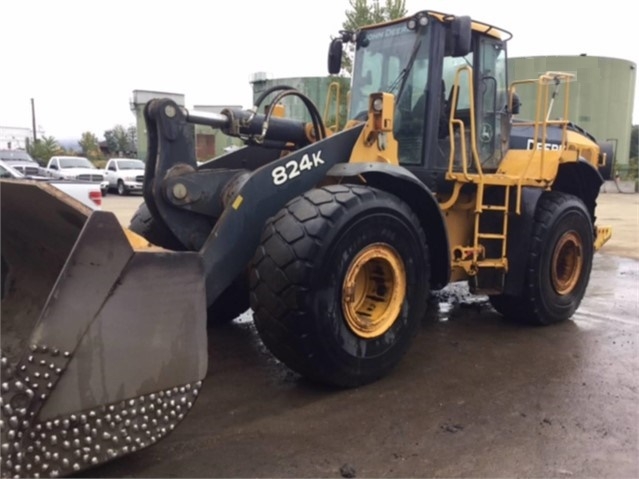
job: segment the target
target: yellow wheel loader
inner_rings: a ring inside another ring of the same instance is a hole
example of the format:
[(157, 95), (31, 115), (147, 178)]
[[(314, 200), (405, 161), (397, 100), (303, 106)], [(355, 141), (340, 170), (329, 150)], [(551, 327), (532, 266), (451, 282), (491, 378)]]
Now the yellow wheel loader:
[[(405, 355), (427, 310), (429, 293), (457, 281), (467, 281), (473, 293), (489, 295), (494, 308), (510, 320), (543, 325), (570, 319), (585, 294), (594, 252), (612, 235), (609, 228), (596, 226), (596, 203), (607, 155), (589, 134), (568, 121), (568, 104), (554, 105), (557, 88), (570, 88), (571, 75), (552, 71), (528, 82), (507, 85), (507, 31), (466, 17), (423, 11), (403, 19), (340, 34), (329, 44), (329, 73), (339, 73), (343, 43), (355, 43), (348, 123), (340, 132), (327, 129), (315, 105), (302, 93), (284, 86), (265, 91), (252, 109), (229, 109), (217, 114), (191, 112), (166, 99), (151, 100), (145, 107), (149, 152), (145, 165), (144, 204), (125, 229), (110, 212), (92, 211), (41, 183), (1, 181), (2, 229), (2, 476), (62, 476), (117, 458), (155, 443), (171, 431), (192, 407), (207, 371), (207, 322), (225, 322), (251, 307), (259, 336), (272, 353), (290, 368), (317, 381), (343, 387), (363, 385), (387, 375)], [(198, 166), (194, 154), (192, 124), (207, 125), (244, 140), (245, 146)], [(515, 88), (537, 88), (536, 117), (529, 121), (518, 119)], [(280, 102), (294, 96), (307, 106), (310, 122), (284, 117)]]

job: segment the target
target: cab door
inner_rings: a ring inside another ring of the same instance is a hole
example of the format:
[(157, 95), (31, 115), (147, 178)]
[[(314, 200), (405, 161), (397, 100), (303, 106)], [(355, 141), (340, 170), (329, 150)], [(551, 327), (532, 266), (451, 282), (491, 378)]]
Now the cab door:
[(476, 132), (477, 150), (483, 170), (490, 171), (496, 171), (505, 153), (508, 142), (508, 126), (510, 118), (507, 112), (507, 89), (506, 54), (505, 43), (498, 39), (485, 35), (478, 37), (477, 63), (474, 73), (475, 78)]
[[(477, 170), (472, 154), (476, 152), (482, 170), (488, 172), (496, 171), (503, 156), (507, 142), (509, 116), (507, 110), (506, 50), (504, 42), (497, 38), (475, 32), (473, 36), (473, 51), (463, 57), (444, 56), (442, 78), (447, 96), (446, 100), (447, 118), (452, 111), (453, 118), (463, 123), (465, 132), (465, 145), (467, 153), (467, 165), (470, 171)], [(455, 170), (461, 169), (461, 159), (459, 155), (461, 139), (459, 128), (454, 128), (455, 156), (453, 164)], [(447, 155), (450, 151), (450, 142), (449, 131), (444, 130), (440, 136), (440, 147)], [(453, 93), (456, 78), (458, 88), (456, 102)], [(471, 127), (475, 127), (475, 140), (473, 144)]]

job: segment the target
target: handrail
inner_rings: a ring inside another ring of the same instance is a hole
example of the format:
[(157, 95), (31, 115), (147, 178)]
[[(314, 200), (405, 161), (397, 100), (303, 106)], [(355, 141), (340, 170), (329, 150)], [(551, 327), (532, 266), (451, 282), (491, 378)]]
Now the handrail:
[(465, 127), (462, 121), (455, 117), (456, 108), (460, 88), (460, 77), (463, 72), (467, 72), (468, 81), (470, 124), (471, 151), (472, 155), (473, 163), (476, 168), (478, 177), (483, 180), (483, 171), (477, 150), (475, 109), (473, 81), (473, 72), (471, 67), (466, 64), (457, 68), (453, 84), (453, 92), (451, 100), (451, 104), (449, 120), (449, 132), (451, 147), (451, 153), (449, 157), (449, 173), (453, 175), (453, 165), (455, 156), (454, 125), (458, 125), (460, 132), (460, 140), (462, 152), (462, 170), (465, 178), (468, 182), (470, 179), (468, 172), (468, 161), (466, 149), (465, 132)]
[(465, 126), (462, 120), (450, 118), (449, 130), (450, 134), (451, 152), (449, 156), (449, 174), (454, 174), (453, 169), (455, 154), (454, 125), (458, 125), (460, 132), (460, 141), (462, 164), (462, 171), (466, 180), (469, 181), (470, 177), (467, 170), (467, 160), (466, 162), (467, 155), (465, 137)]
[(449, 199), (443, 202), (439, 203), (441, 210), (445, 211), (449, 209), (454, 205), (455, 205), (459, 197), (462, 187), (462, 183), (456, 181), (453, 186), (453, 190)]
[[(511, 109), (515, 90), (515, 86), (527, 84), (536, 84), (537, 88), (535, 113), (534, 117), (534, 121), (527, 121), (512, 123), (512, 128), (532, 126), (534, 130), (533, 137), (533, 148), (526, 167), (520, 174), (519, 183), (521, 184), (528, 170), (536, 151), (536, 146), (541, 138), (541, 144), (545, 145), (547, 140), (548, 126), (555, 125), (562, 127), (562, 137), (560, 145), (561, 149), (566, 149), (567, 145), (566, 131), (569, 121), (568, 119), (570, 88), (569, 82), (574, 78), (574, 74), (559, 72), (554, 72), (550, 71), (542, 74), (536, 79), (530, 79), (515, 81), (511, 83), (509, 91), (509, 109)], [(552, 98), (549, 98), (549, 88), (551, 84), (557, 86), (561, 83), (566, 83), (566, 88), (564, 96), (563, 119), (559, 120), (551, 120), (549, 116), (556, 92), (554, 92)], [(541, 148), (539, 169), (538, 176), (541, 177), (543, 173), (546, 156), (545, 149)]]
[[(332, 93), (336, 99), (334, 100), (335, 106), (335, 119), (334, 132), (339, 131), (339, 114), (340, 100), (341, 86), (339, 82), (331, 82), (328, 87), (323, 118), (324, 123), (328, 125), (328, 117), (330, 109), (331, 99)], [(332, 129), (333, 126), (327, 126), (327, 128)]]
[[(537, 79), (520, 80), (512, 82), (509, 89), (509, 111), (511, 111), (516, 85), (537, 84), (536, 104), (534, 121), (511, 123), (511, 128), (532, 126), (534, 130), (533, 139), (533, 146), (526, 167), (522, 169), (517, 182), (517, 193), (516, 210), (518, 214), (521, 209), (521, 193), (524, 178), (528, 172), (539, 143), (541, 127), (541, 144), (545, 145), (547, 141), (548, 126), (557, 125), (562, 127), (562, 136), (560, 146), (562, 150), (567, 149), (567, 139), (568, 111), (570, 92), (570, 81), (575, 78), (573, 74), (549, 71), (540, 75)], [(550, 115), (554, 100), (557, 91), (553, 92), (552, 96), (549, 100), (549, 89), (550, 85), (558, 86), (561, 82), (566, 83), (564, 97), (563, 120), (551, 120)], [(542, 177), (547, 154), (545, 147), (541, 147), (538, 177)], [(542, 115), (542, 108), (545, 114)]]

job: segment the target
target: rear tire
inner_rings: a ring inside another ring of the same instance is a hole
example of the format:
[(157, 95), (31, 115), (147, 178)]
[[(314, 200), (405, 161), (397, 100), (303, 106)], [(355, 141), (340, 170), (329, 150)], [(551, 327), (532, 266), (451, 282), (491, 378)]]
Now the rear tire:
[(521, 296), (498, 295), (490, 297), (491, 303), (496, 310), (508, 319), (519, 322), (537, 325), (548, 325), (566, 320), (574, 314), (584, 296), (590, 276), (594, 251), (594, 230), (588, 210), (579, 198), (562, 192), (546, 192), (540, 199), (536, 210), (533, 228), (533, 236), (528, 260), (523, 292)]
[[(209, 326), (225, 324), (230, 322), (249, 309), (249, 300), (248, 281), (246, 274), (242, 274), (229, 285), (207, 309), (208, 321)], [(142, 203), (132, 218), (129, 229), (142, 236), (155, 245), (175, 251), (182, 251), (187, 250), (170, 230), (154, 219), (145, 203)]]
[(391, 194), (368, 187), (349, 185), (335, 185), (313, 190), (293, 200), (267, 223), (253, 261), (250, 280), (251, 302), (256, 327), (264, 343), (273, 354), (290, 368), (316, 381), (341, 387), (353, 387), (374, 381), (388, 373), (403, 357), (417, 332), (426, 310), (429, 291), (429, 267), (425, 235), (416, 216), (406, 204)]

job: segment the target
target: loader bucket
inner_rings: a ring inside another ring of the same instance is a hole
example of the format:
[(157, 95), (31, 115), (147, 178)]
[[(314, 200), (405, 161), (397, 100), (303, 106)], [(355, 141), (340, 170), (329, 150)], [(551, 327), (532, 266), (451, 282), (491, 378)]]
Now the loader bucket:
[(194, 252), (175, 252), (156, 247), (121, 226), (111, 212), (91, 210), (47, 183), (0, 181), (2, 282), (1, 323), (1, 477), (40, 477), (63, 476), (116, 458), (153, 444), (174, 429), (194, 404), (207, 368), (206, 306), (202, 258)]

